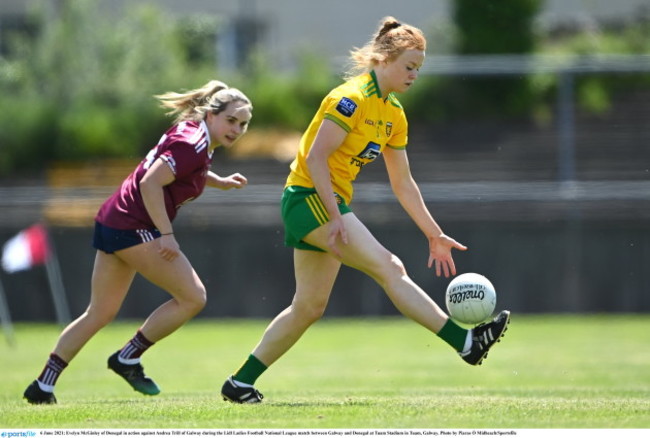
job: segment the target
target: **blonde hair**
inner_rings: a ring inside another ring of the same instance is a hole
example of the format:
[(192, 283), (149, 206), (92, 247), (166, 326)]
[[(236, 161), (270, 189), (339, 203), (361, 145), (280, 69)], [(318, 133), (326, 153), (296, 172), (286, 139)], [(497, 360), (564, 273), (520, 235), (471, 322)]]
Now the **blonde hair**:
[(235, 101), (243, 102), (252, 108), (252, 104), (246, 95), (236, 88), (230, 88), (223, 82), (217, 80), (213, 80), (199, 88), (182, 93), (170, 92), (153, 96), (160, 101), (160, 106), (170, 110), (166, 114), (170, 116), (176, 116), (174, 123), (179, 123), (185, 121), (199, 121), (204, 119), (209, 112), (216, 115), (226, 109), (228, 103)]
[(391, 15), (382, 19), (378, 29), (369, 42), (361, 48), (354, 48), (350, 53), (350, 59), (352, 66), (346, 74), (346, 80), (359, 74), (367, 72), (373, 68), (378, 64), (385, 61), (391, 62), (401, 55), (406, 50), (426, 50), (426, 38), (421, 30), (413, 26), (406, 24), (400, 22)]

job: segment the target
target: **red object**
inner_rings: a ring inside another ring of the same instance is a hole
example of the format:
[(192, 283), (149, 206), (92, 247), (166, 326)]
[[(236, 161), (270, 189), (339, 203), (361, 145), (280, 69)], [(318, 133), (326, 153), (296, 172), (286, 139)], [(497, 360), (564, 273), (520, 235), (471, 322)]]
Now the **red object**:
[(40, 224), (36, 224), (22, 231), (5, 243), (2, 255), (2, 266), (4, 270), (10, 273), (31, 268), (31, 267), (47, 263), (51, 254), (47, 232), (44, 226)]
[(32, 265), (40, 265), (45, 263), (49, 257), (50, 253), (48, 242), (47, 232), (43, 226), (39, 224), (37, 224), (30, 227), (24, 231), (28, 243), (31, 256)]

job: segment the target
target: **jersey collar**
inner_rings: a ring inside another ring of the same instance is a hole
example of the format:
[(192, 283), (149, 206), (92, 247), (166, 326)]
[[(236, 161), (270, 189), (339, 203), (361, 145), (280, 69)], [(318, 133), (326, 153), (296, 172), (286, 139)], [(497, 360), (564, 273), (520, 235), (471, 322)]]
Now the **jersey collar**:
[(206, 138), (208, 143), (207, 146), (207, 151), (209, 158), (212, 158), (213, 152), (215, 151), (210, 149), (211, 142), (211, 138), (209, 132), (208, 127), (205, 121), (206, 120), (201, 120), (200, 128), (206, 133)]
[(369, 73), (373, 81), (377, 91), (377, 94), (378, 98), (383, 99), (383, 98), (376, 75), (375, 71), (371, 69)]

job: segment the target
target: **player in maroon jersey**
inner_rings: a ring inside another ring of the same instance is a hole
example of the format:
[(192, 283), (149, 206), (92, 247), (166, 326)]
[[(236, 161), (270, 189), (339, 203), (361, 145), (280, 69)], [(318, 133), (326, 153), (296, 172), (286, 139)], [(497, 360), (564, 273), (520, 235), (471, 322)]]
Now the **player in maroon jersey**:
[(238, 173), (223, 178), (209, 170), (215, 148), (221, 146), (229, 148), (247, 130), (252, 114), (252, 103), (242, 92), (218, 81), (212, 81), (201, 88), (184, 93), (168, 93), (156, 96), (171, 115), (176, 115), (175, 123), (115, 192), (101, 207), (97, 215), (93, 245), (97, 250), (91, 285), (90, 305), (83, 314), (64, 329), (41, 374), (23, 393), (28, 402), (35, 404), (57, 403), (53, 391), (58, 376), (90, 338), (116, 316), (137, 272), (173, 296), (153, 312), (126, 345), (108, 358), (108, 367), (124, 378), (135, 390), (148, 395), (156, 395), (161, 391), (154, 381), (145, 375), (139, 358), (150, 346), (172, 333), (204, 308), (206, 301), (206, 289), (175, 239), (172, 224), (178, 209), (185, 203), (199, 197), (206, 185), (222, 189), (241, 188), (247, 184), (246, 178)]

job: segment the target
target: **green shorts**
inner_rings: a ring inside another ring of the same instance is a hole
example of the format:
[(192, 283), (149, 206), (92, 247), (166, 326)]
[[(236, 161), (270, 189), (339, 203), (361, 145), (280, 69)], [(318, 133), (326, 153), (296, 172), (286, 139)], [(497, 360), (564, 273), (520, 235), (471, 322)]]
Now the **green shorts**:
[[(281, 203), (281, 211), (285, 229), (285, 245), (299, 249), (310, 250), (324, 252), (323, 250), (307, 243), (302, 240), (306, 235), (328, 222), (329, 220), (328, 214), (319, 196), (314, 188), (309, 188), (298, 186), (288, 186), (283, 192)], [(352, 211), (342, 198), (337, 194), (335, 194), (341, 215), (352, 212)]]

